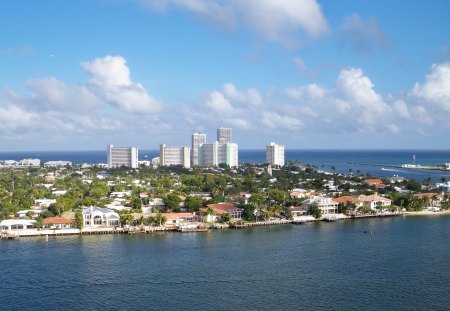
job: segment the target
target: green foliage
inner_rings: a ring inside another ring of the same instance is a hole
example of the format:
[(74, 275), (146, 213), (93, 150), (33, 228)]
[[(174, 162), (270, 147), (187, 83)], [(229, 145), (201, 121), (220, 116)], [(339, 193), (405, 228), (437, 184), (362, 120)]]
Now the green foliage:
[(133, 215), (127, 212), (123, 212), (125, 213), (120, 214), (120, 222), (122, 226), (126, 225), (130, 225), (134, 222), (134, 218)]
[(199, 209), (203, 207), (204, 203), (202, 198), (197, 196), (188, 196), (185, 201), (185, 208), (190, 212), (198, 211)]
[(180, 197), (177, 195), (173, 193), (169, 193), (163, 200), (167, 209), (175, 211), (179, 211), (180, 208), (179, 205), (181, 201)]
[(251, 204), (246, 204), (248, 205), (244, 205), (243, 208), (244, 219), (247, 221), (254, 221), (256, 220), (255, 213), (255, 206)]
[(308, 211), (308, 213), (314, 217), (316, 219), (317, 219), (321, 218), (322, 214), (322, 212), (319, 207), (317, 203), (313, 203), (309, 206)]
[(225, 223), (229, 222), (231, 219), (231, 217), (229, 213), (223, 213), (220, 218), (220, 222)]
[(77, 211), (75, 214), (75, 224), (76, 228), (82, 229), (83, 225), (83, 218), (82, 213), (81, 211)]

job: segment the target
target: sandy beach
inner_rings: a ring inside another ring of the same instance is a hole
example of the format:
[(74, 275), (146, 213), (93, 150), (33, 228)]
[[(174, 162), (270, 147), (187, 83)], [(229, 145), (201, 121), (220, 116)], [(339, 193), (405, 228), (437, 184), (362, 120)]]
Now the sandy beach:
[(446, 210), (442, 211), (435, 212), (431, 211), (427, 211), (409, 212), (404, 212), (404, 215), (411, 216), (433, 216), (448, 215), (450, 214), (450, 210)]

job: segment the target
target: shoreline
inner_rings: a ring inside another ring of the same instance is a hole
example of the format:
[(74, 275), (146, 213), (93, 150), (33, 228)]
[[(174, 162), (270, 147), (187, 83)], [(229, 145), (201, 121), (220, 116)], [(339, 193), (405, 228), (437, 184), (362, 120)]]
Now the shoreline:
[(403, 212), (403, 215), (408, 216), (435, 216), (450, 215), (450, 210), (445, 210), (443, 211), (426, 211), (408, 212)]

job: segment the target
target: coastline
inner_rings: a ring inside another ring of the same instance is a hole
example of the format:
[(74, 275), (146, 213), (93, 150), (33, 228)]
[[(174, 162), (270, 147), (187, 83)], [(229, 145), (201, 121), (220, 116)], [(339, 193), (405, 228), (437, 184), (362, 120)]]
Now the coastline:
[(403, 215), (408, 216), (435, 216), (450, 215), (450, 210), (445, 210), (443, 211), (426, 211), (408, 212), (403, 212)]

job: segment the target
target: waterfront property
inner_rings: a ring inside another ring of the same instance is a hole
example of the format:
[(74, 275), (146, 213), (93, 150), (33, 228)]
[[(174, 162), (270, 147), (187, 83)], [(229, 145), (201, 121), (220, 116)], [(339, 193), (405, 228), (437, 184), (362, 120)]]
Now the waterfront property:
[(203, 216), (203, 221), (206, 222), (215, 222), (219, 221), (221, 216), (227, 212), (230, 216), (230, 220), (232, 221), (236, 221), (241, 220), (243, 216), (243, 212), (241, 208), (236, 208), (233, 204), (225, 203), (220, 203), (216, 204), (211, 204), (207, 205), (207, 208), (203, 208), (200, 210), (207, 213), (209, 211), (207, 210), (212, 210), (213, 214), (207, 214)]
[(73, 228), (73, 227), (75, 221), (74, 219), (70, 219), (57, 217), (48, 217), (50, 218), (46, 218), (42, 219), (43, 229), (68, 229)]
[(29, 230), (35, 230), (36, 221), (34, 220), (22, 219), (8, 219), (0, 222), (0, 230), (2, 233), (17, 232)]
[(313, 204), (317, 204), (318, 208), (321, 210), (322, 214), (336, 214), (338, 210), (338, 203), (333, 200), (332, 198), (319, 196), (313, 196), (308, 199), (302, 202), (302, 206), (307, 209)]
[(84, 227), (116, 227), (120, 225), (120, 215), (111, 209), (107, 208), (94, 207), (90, 206), (92, 207), (83, 208), (82, 213), (83, 219), (83, 223)]

